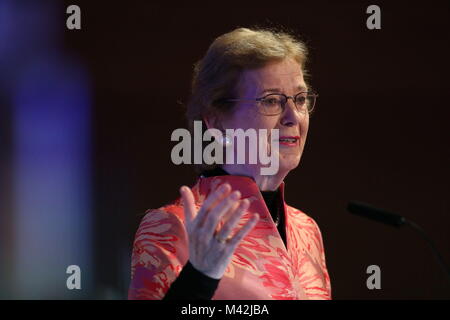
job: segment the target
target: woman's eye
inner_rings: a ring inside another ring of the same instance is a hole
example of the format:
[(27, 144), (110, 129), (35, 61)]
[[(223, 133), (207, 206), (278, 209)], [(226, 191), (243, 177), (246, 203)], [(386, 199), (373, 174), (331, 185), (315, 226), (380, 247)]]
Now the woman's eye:
[(306, 99), (306, 97), (302, 96), (300, 96), (296, 98), (296, 104), (303, 105), (305, 103)]
[(279, 100), (275, 98), (267, 98), (269, 99), (265, 99), (264, 102), (266, 104), (270, 106), (275, 106), (279, 104)]

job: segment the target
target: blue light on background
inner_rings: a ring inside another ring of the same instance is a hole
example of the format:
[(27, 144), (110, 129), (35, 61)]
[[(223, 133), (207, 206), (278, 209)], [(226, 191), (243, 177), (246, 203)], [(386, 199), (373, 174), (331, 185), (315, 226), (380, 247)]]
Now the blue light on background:
[(14, 206), (16, 210), (15, 226), (16, 244), (16, 278), (14, 282), (17, 286), (19, 297), (47, 297), (64, 295), (66, 290), (65, 271), (68, 265), (75, 264), (80, 266), (83, 273), (83, 283), (86, 284), (90, 269), (90, 207), (91, 203), (90, 170), (90, 110), (89, 93), (86, 87), (87, 80), (81, 71), (74, 66), (60, 60), (51, 59), (38, 61), (22, 74), (22, 79), (17, 85), (14, 97), (14, 121), (13, 144), (15, 148), (14, 170), (15, 192)]
[[(11, 130), (7, 159), (11, 163), (0, 163), (1, 172), (8, 170), (8, 181), (3, 179), (2, 188), (7, 188), (8, 205), (0, 204), (1, 213), (0, 238), (3, 242), (0, 254), (0, 269), (3, 273), (0, 279), (9, 281), (8, 289), (1, 288), (1, 295), (8, 299), (85, 298), (92, 297), (93, 269), (92, 227), (91, 120), (91, 95), (89, 74), (78, 59), (65, 53), (62, 44), (62, 36), (66, 29), (65, 20), (65, 7), (53, 1), (22, 1), (0, 0), (0, 87), (1, 101), (8, 101), (7, 105), (0, 105), (8, 114)], [(66, 283), (67, 277), (66, 270), (69, 265), (78, 265), (81, 269), (81, 290), (68, 290)]]

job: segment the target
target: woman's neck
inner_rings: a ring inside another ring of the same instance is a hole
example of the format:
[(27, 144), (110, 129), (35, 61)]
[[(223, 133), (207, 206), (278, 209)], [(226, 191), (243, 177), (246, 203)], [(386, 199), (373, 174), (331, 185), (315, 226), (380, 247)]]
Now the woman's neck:
[(256, 166), (229, 165), (225, 164), (221, 168), (231, 175), (240, 175), (250, 177), (254, 180), (258, 187), (262, 191), (273, 191), (277, 190), (280, 185), (283, 181), (286, 175), (279, 172), (275, 175), (260, 175), (260, 168)]

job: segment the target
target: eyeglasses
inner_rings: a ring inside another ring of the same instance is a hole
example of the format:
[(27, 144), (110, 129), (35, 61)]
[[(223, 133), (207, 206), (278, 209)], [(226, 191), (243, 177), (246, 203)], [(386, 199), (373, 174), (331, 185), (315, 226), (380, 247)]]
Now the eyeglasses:
[(318, 94), (310, 92), (301, 92), (293, 96), (288, 96), (284, 94), (278, 93), (269, 94), (263, 97), (254, 99), (223, 99), (224, 102), (252, 101), (256, 101), (258, 104), (258, 110), (261, 114), (271, 116), (281, 114), (285, 110), (286, 104), (289, 99), (292, 99), (298, 111), (305, 114), (307, 113), (311, 114), (314, 108), (315, 104)]

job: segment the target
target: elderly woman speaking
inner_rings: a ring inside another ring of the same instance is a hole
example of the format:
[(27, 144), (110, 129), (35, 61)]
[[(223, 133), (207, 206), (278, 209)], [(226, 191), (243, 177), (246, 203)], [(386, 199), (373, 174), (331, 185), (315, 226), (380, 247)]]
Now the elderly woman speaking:
[[(277, 153), (278, 169), (275, 174), (263, 175), (260, 169), (265, 166), (259, 161), (252, 163), (229, 161), (221, 164), (199, 165), (200, 176), (194, 187), (181, 186), (180, 191), (181, 197), (174, 202), (158, 209), (147, 211), (136, 234), (132, 256), (132, 278), (129, 290), (129, 299), (243, 299), (250, 300), (265, 299), (331, 299), (330, 281), (326, 266), (323, 242), (319, 228), (313, 219), (301, 211), (286, 204), (284, 197), (284, 180), (287, 174), (299, 165), (308, 132), (309, 118), (317, 96), (304, 80), (307, 51), (305, 44), (284, 32), (240, 28), (216, 38), (204, 57), (196, 64), (192, 86), (192, 94), (187, 107), (187, 117), (191, 129), (195, 121), (200, 121), (205, 128), (225, 131), (230, 129), (257, 130), (265, 129), (268, 152)], [(234, 147), (234, 140), (225, 135), (218, 140), (225, 152)], [(275, 149), (271, 132), (278, 130)]]

